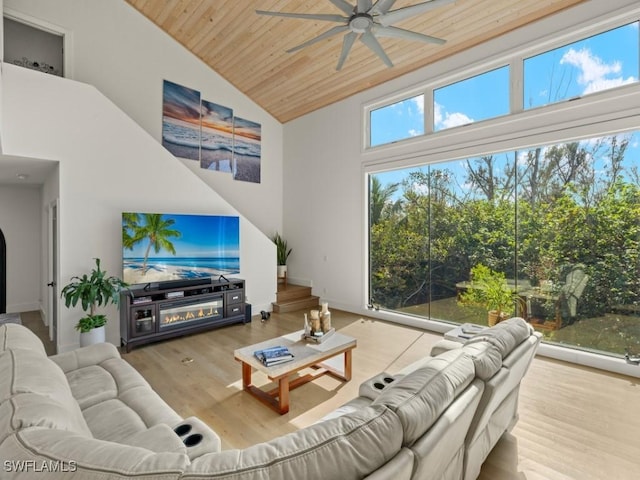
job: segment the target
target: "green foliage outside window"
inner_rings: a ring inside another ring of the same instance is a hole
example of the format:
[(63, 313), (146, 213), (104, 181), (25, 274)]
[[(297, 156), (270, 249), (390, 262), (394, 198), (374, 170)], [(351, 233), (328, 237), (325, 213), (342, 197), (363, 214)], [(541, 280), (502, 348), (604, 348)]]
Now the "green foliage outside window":
[(625, 159), (626, 149), (633, 136), (618, 136), (575, 142), (548, 147), (422, 167), (404, 175), (405, 179), (392, 186), (385, 186), (372, 175), (371, 192), (370, 259), (371, 298), (375, 304), (390, 310), (402, 310), (457, 296), (456, 284), (469, 280), (472, 266), (482, 264), (514, 281), (535, 286), (544, 281), (561, 284), (568, 267), (579, 263), (584, 265), (590, 280), (578, 304), (578, 319), (609, 314), (621, 305), (632, 309), (640, 303), (640, 168), (635, 159)]

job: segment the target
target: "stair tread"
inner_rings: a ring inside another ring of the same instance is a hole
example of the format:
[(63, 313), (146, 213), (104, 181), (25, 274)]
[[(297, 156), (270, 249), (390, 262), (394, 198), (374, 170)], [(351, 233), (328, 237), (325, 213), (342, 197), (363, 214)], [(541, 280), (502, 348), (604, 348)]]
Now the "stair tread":
[(302, 286), (290, 284), (286, 285), (282, 284), (278, 284), (277, 299), (276, 303), (281, 303), (286, 302), (293, 301), (297, 299), (302, 299), (307, 298), (311, 296), (311, 287), (306, 286)]
[(300, 298), (296, 298), (292, 300), (273, 302), (273, 311), (277, 313), (285, 313), (291, 311), (299, 310), (304, 308), (308, 308), (315, 307), (319, 306), (319, 297), (314, 295), (310, 295)]

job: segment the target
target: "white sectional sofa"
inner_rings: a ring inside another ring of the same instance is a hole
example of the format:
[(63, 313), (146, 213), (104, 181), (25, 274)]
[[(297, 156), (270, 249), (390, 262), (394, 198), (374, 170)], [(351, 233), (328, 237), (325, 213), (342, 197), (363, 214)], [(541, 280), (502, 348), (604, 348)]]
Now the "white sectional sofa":
[(47, 358), (40, 340), (23, 326), (12, 324), (0, 325), (0, 460), (0, 478), (44, 478), (112, 479), (281, 479), (338, 480), (360, 479), (379, 480), (475, 478), (484, 459), (502, 433), (517, 419), (518, 386), (541, 338), (521, 319), (512, 319), (488, 330), (468, 345), (443, 343), (434, 358), (429, 355), (396, 376), (381, 375), (381, 389), (377, 378), (363, 384), (360, 395), (319, 422), (301, 430), (248, 448), (221, 451), (219, 436), (195, 417), (182, 419), (119, 354), (116, 348), (106, 343)]

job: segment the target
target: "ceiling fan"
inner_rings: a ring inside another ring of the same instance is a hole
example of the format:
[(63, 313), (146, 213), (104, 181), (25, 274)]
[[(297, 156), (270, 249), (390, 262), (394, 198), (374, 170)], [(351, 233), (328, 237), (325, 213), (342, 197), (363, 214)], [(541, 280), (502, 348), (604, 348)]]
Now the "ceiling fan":
[(334, 35), (345, 32), (340, 56), (337, 64), (336, 71), (341, 69), (357, 37), (389, 67), (394, 66), (378, 41), (377, 37), (389, 37), (435, 44), (444, 44), (445, 40), (416, 32), (394, 27), (393, 24), (411, 17), (454, 2), (456, 0), (432, 0), (390, 11), (396, 0), (358, 0), (355, 6), (344, 0), (328, 0), (343, 12), (346, 16), (334, 14), (313, 14), (278, 12), (256, 10), (257, 14), (334, 22), (343, 24), (332, 28), (314, 38), (288, 50), (287, 53), (292, 53)]

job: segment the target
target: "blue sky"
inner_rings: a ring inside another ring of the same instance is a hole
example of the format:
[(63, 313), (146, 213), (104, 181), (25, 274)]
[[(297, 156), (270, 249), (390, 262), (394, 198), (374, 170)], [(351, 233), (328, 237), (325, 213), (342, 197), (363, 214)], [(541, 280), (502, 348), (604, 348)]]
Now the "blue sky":
[[(638, 23), (636, 22), (525, 60), (524, 69), (524, 108), (533, 108), (557, 101), (572, 98), (638, 81), (639, 73), (639, 40)], [(430, 114), (434, 115), (434, 127), (436, 131), (506, 114), (509, 109), (509, 77), (507, 68), (502, 68), (434, 91), (434, 106)], [(421, 95), (371, 113), (372, 129), (371, 145), (376, 145), (424, 134), (424, 100)], [(400, 181), (411, 169), (377, 175), (383, 184)], [(636, 158), (636, 164), (640, 163), (637, 138), (630, 145), (626, 156)]]

